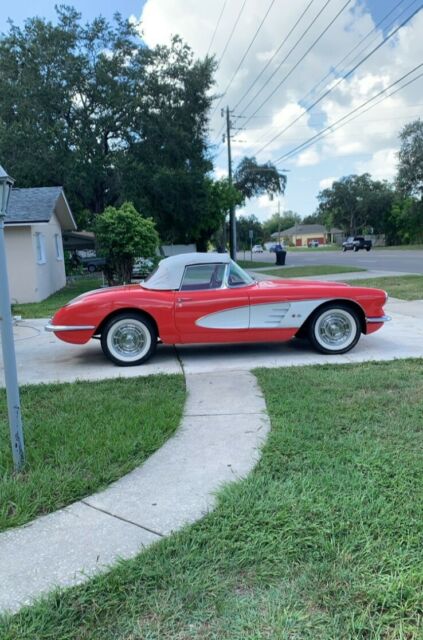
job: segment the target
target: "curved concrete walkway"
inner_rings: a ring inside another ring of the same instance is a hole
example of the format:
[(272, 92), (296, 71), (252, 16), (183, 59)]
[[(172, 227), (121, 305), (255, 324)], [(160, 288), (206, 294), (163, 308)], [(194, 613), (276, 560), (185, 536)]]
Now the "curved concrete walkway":
[(254, 466), (270, 426), (263, 397), (254, 376), (246, 371), (237, 373), (199, 374), (186, 376), (188, 395), (182, 423), (176, 434), (141, 466), (103, 491), (26, 525), (0, 534), (0, 612), (14, 611), (57, 586), (64, 587), (83, 582), (94, 574), (105, 570), (118, 559), (133, 557), (145, 547), (205, 515), (215, 505), (215, 493), (223, 484), (244, 477)]

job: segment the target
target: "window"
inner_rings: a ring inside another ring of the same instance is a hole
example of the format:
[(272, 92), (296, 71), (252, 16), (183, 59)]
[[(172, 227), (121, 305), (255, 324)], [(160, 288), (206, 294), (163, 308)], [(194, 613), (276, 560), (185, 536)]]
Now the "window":
[(216, 289), (221, 288), (223, 281), (226, 264), (214, 264), (201, 264), (188, 266), (186, 267), (182, 281), (181, 290), (185, 291), (189, 290), (191, 291), (195, 290)]
[(62, 242), (60, 234), (55, 233), (54, 238), (55, 243), (56, 259), (58, 260), (63, 260)]
[(228, 287), (234, 287), (245, 286), (253, 283), (254, 281), (244, 270), (231, 260), (228, 278)]
[(40, 232), (35, 233), (36, 249), (36, 256), (37, 262), (38, 264), (42, 264), (46, 263), (45, 245), (44, 240), (44, 236)]

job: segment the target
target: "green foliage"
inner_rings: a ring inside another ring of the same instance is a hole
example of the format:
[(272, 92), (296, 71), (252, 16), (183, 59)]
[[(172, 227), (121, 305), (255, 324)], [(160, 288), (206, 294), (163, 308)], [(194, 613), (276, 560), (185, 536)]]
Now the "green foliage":
[(239, 164), (234, 174), (234, 183), (236, 187), (244, 197), (248, 199), (265, 194), (274, 195), (279, 194), (283, 194), (286, 186), (286, 176), (278, 172), (277, 168), (271, 163), (258, 164), (255, 158), (244, 157)]
[(36, 17), (27, 20), (23, 27), (11, 26), (8, 33), (0, 38), (0, 79), (2, 87), (0, 106), (0, 154), (18, 186), (63, 185), (78, 220), (82, 226), (91, 226), (91, 213), (100, 213), (108, 206), (116, 206), (131, 200), (137, 208), (155, 220), (162, 239), (176, 242), (195, 241), (210, 227), (209, 174), (213, 166), (207, 155), (207, 132), (214, 63), (212, 59), (195, 60), (189, 47), (176, 36), (169, 45), (148, 49), (133, 25), (117, 14), (112, 25), (101, 17), (83, 25), (80, 16), (73, 8), (61, 6), (57, 10), (57, 25)]
[(27, 460), (23, 472), (17, 475), (13, 471), (6, 411), (5, 390), (0, 388), (0, 530), (24, 524), (38, 515), (46, 514), (89, 495), (121, 477), (139, 465), (165, 442), (178, 426), (181, 417), (185, 395), (185, 386), (182, 376), (163, 375), (126, 379), (119, 379), (90, 382), (86, 381), (69, 384), (47, 384), (26, 386), (21, 389)]
[[(237, 244), (240, 250), (246, 250), (250, 249), (251, 245), (258, 244), (262, 244), (263, 240), (263, 229), (262, 225), (255, 215), (248, 216), (242, 216), (237, 219), (237, 230), (238, 242)], [(254, 233), (251, 241), (249, 234), (250, 230)]]
[(100, 252), (107, 260), (107, 275), (109, 282), (115, 279), (119, 282), (130, 282), (134, 258), (139, 257), (149, 258), (154, 256), (159, 242), (159, 238), (153, 220), (143, 218), (136, 210), (132, 203), (125, 202), (119, 209), (108, 207), (103, 214), (96, 218), (95, 229)]
[(423, 197), (423, 122), (419, 119), (404, 126), (400, 134), (401, 146), (399, 154), (399, 164), (397, 180), (397, 185), (400, 192), (405, 195)]
[(269, 239), (272, 233), (282, 231), (291, 227), (296, 224), (301, 223), (301, 218), (298, 214), (291, 210), (287, 210), (281, 214), (277, 212), (273, 214), (270, 218), (263, 223), (263, 235), (265, 239)]
[(318, 194), (319, 205), (317, 213), (319, 217), (328, 228), (333, 226), (339, 227), (349, 234), (354, 235), (358, 233), (384, 233), (386, 220), (390, 213), (394, 197), (394, 192), (391, 186), (385, 181), (373, 181), (369, 173), (358, 176), (354, 175), (346, 176), (333, 183), (331, 188), (325, 189)]

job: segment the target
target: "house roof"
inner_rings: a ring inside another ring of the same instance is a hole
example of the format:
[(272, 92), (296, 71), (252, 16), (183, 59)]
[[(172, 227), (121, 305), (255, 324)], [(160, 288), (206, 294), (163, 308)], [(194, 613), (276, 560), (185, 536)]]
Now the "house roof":
[[(276, 232), (272, 234), (272, 237), (276, 237), (280, 235), (286, 236), (297, 235), (303, 235), (319, 233), (325, 234), (329, 231), (327, 229), (324, 225), (318, 224), (307, 224), (303, 225), (297, 224), (289, 228), (281, 231), (280, 234)], [(333, 234), (336, 233), (343, 233), (341, 229), (333, 228), (329, 232)]]
[(56, 213), (62, 228), (68, 230), (76, 230), (76, 224), (66, 198), (62, 187), (20, 188), (12, 189), (10, 196), (7, 215), (5, 219), (5, 224), (29, 224), (49, 222), (53, 214)]

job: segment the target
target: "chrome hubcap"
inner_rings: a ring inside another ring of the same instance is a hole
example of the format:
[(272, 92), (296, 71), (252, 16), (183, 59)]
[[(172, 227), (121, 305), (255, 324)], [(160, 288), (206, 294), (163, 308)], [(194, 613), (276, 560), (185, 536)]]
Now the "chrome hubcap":
[(113, 333), (112, 340), (112, 345), (115, 351), (122, 356), (127, 357), (132, 357), (141, 353), (145, 347), (146, 341), (146, 337), (145, 333), (139, 325), (127, 323), (129, 324), (122, 325)]
[(319, 336), (322, 343), (331, 348), (340, 348), (347, 342), (350, 340), (353, 330), (353, 325), (349, 315), (338, 312), (333, 312), (325, 316), (324, 316), (319, 324), (318, 331)]

